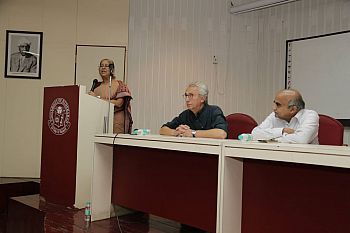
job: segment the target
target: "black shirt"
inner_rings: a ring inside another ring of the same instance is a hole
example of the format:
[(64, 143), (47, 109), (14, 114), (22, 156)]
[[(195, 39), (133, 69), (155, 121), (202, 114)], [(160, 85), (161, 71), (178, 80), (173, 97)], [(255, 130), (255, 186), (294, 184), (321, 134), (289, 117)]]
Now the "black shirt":
[(178, 117), (175, 117), (172, 121), (165, 124), (162, 126), (166, 126), (172, 129), (176, 129), (180, 124), (188, 125), (191, 129), (196, 130), (207, 130), (216, 128), (224, 130), (227, 134), (227, 123), (224, 115), (222, 111), (218, 106), (205, 104), (201, 110), (197, 114), (197, 116), (191, 111), (187, 109), (181, 113)]

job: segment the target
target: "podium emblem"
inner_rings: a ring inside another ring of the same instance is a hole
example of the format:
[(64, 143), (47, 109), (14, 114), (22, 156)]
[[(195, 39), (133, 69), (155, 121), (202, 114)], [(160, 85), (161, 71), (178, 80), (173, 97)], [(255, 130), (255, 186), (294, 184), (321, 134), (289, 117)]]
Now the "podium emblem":
[(52, 133), (56, 135), (63, 135), (68, 132), (69, 129), (71, 125), (70, 120), (70, 111), (68, 102), (63, 98), (56, 98), (52, 103), (50, 109), (49, 116), (48, 125)]

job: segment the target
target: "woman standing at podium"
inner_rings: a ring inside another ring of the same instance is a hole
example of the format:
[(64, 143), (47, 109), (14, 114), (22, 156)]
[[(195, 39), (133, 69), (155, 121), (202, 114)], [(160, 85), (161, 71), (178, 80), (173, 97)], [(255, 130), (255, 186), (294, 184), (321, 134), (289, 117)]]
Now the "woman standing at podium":
[(111, 79), (111, 101), (114, 105), (114, 114), (113, 129), (113, 133), (131, 133), (132, 123), (131, 111), (130, 100), (132, 99), (131, 94), (126, 84), (124, 84), (121, 80), (117, 80), (114, 72), (115, 68), (114, 62), (110, 59), (102, 59), (100, 62), (98, 69), (99, 69), (99, 73), (102, 79), (102, 82), (98, 82), (95, 87), (93, 86), (92, 90), (88, 94), (93, 96), (98, 97), (107, 101), (109, 100), (109, 91), (110, 77)]

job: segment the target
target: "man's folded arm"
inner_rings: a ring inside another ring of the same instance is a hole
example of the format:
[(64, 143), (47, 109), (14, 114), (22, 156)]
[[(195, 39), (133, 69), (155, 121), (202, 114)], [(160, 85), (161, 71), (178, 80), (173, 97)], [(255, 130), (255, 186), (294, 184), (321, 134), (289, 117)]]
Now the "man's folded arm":
[(215, 128), (216, 129), (202, 130), (197, 130), (196, 133), (196, 137), (201, 138), (210, 138), (221, 139), (225, 139), (227, 137), (227, 133), (223, 129)]
[(306, 119), (294, 133), (290, 134), (283, 134), (283, 136), (278, 140), (279, 142), (296, 143), (308, 144), (312, 142), (317, 136), (318, 135), (319, 123), (319, 117), (317, 113), (315, 113)]
[(268, 140), (277, 138), (282, 136), (282, 134), (283, 128), (273, 128), (273, 124), (272, 122), (274, 117), (274, 113), (271, 113), (263, 122), (252, 130), (253, 139), (256, 140)]
[(165, 125), (163, 125), (160, 129), (159, 134), (160, 132), (160, 135), (174, 136), (178, 136), (176, 134), (176, 130), (174, 129), (172, 129)]

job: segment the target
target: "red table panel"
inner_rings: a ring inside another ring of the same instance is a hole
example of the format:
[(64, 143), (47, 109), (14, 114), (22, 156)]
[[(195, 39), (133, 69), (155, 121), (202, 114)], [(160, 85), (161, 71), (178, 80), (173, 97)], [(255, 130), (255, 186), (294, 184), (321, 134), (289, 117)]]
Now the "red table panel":
[(218, 171), (218, 155), (214, 155), (198, 153), (136, 147), (118, 145), (114, 147), (114, 157), (112, 199), (112, 203), (177, 221), (186, 224), (211, 232), (215, 232), (216, 226), (217, 193)]
[(244, 164), (242, 220), (242, 233), (341, 233), (350, 232), (350, 226), (349, 222), (350, 214), (350, 170), (348, 169), (309, 165), (279, 162), (264, 161), (245, 159)]

